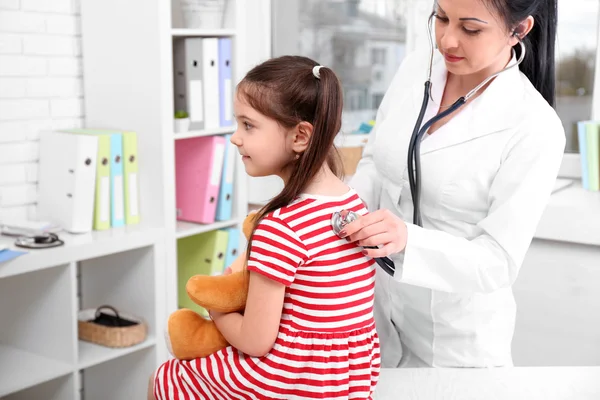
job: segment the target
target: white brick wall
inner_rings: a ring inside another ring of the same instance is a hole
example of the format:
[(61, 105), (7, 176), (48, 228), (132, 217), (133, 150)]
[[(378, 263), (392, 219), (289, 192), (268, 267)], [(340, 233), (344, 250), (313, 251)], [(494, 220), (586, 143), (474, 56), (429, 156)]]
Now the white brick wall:
[(0, 221), (5, 217), (35, 218), (35, 206), (37, 193), (38, 159), (38, 142), (41, 131), (52, 129), (79, 127), (83, 124), (83, 102), (79, 0), (0, 0)]

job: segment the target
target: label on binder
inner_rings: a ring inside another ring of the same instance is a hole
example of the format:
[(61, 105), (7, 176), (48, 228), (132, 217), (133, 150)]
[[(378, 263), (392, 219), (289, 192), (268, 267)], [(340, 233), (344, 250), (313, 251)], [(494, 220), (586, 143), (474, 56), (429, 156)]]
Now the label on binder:
[(229, 144), (227, 161), (226, 168), (226, 175), (225, 179), (227, 183), (233, 183), (234, 171), (235, 170), (234, 165), (235, 161), (237, 152), (235, 150), (233, 145)]
[(193, 80), (189, 82), (189, 100), (188, 104), (190, 108), (189, 115), (191, 122), (201, 122), (204, 120), (203, 113), (204, 112), (203, 97), (202, 80)]
[(115, 203), (114, 205), (115, 209), (115, 218), (118, 222), (124, 220), (124, 209), (123, 186), (123, 179), (122, 175), (120, 176), (114, 176), (114, 184), (113, 191), (114, 189), (114, 194), (113, 198)]
[(129, 198), (130, 212), (131, 216), (137, 216), (139, 211), (138, 210), (138, 192), (137, 173), (130, 173), (129, 178)]
[(232, 96), (232, 83), (231, 79), (226, 79), (224, 83), (225, 109), (224, 116), (226, 121), (230, 121), (233, 119), (232, 116), (232, 103), (233, 105)]
[(109, 177), (102, 177), (100, 184), (100, 222), (105, 222), (109, 221), (110, 215), (110, 182)]
[(211, 185), (216, 186), (220, 184), (220, 178), (222, 173), (224, 157), (224, 145), (222, 144), (215, 145), (215, 149), (212, 172), (211, 175)]

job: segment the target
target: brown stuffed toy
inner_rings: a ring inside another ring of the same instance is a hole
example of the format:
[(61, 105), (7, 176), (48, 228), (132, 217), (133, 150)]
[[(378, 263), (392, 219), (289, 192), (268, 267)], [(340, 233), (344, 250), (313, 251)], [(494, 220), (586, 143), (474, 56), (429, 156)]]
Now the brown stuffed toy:
[[(245, 308), (249, 279), (249, 274), (246, 268), (246, 253), (244, 250), (229, 268), (231, 273), (217, 276), (197, 275), (190, 278), (186, 285), (186, 290), (191, 300), (205, 309), (225, 313), (241, 311)], [(189, 360), (208, 356), (229, 345), (212, 320), (208, 319), (189, 309), (179, 309), (170, 315), (167, 328), (167, 345), (172, 355), (181, 360)], [(255, 212), (246, 217), (243, 223), (243, 232), (248, 240), (255, 225)]]

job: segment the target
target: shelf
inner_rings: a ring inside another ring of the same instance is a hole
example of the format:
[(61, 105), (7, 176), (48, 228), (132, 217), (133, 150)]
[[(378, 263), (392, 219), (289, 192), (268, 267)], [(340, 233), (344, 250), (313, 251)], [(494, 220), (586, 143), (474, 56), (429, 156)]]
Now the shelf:
[(69, 374), (73, 372), (73, 367), (63, 362), (57, 361), (21, 350), (14, 348), (0, 345), (0, 358), (3, 366), (0, 375), (0, 398), (4, 396)]
[(181, 221), (176, 221), (176, 238), (178, 239), (187, 237), (211, 231), (231, 227), (240, 224), (242, 221), (235, 219), (234, 220), (215, 222), (215, 223), (203, 225), (204, 224), (198, 224)]
[(231, 37), (236, 35), (236, 31), (233, 29), (172, 29), (171, 33), (173, 37)]
[(213, 129), (205, 130), (191, 131), (179, 133), (174, 133), (174, 138), (175, 140), (191, 138), (197, 137), (210, 136), (216, 135), (229, 134), (234, 132), (236, 128), (235, 126), (228, 126), (230, 127), (225, 127)]
[[(68, 263), (125, 251), (152, 245), (163, 235), (163, 229), (153, 228), (142, 225), (133, 225), (101, 231), (94, 231), (84, 234), (71, 234), (63, 232), (57, 234), (66, 243), (62, 246), (44, 249), (25, 249), (29, 253), (7, 262), (0, 263), (0, 278), (53, 267)], [(14, 249), (14, 237), (0, 236), (0, 245), (7, 245)]]
[(91, 367), (144, 349), (154, 346), (156, 343), (156, 338), (149, 335), (145, 341), (137, 345), (125, 348), (110, 348), (103, 346), (80, 340), (78, 344), (79, 350), (79, 359), (78, 368), (83, 369)]

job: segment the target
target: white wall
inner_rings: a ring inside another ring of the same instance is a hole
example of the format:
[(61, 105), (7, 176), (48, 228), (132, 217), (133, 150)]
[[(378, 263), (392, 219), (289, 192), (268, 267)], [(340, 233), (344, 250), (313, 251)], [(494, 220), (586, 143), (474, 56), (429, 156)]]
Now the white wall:
[(38, 142), (40, 131), (47, 129), (78, 127), (82, 125), (83, 105), (79, 0), (0, 0), (0, 220), (7, 216), (22, 218), (34, 218), (37, 189), (37, 176)]

